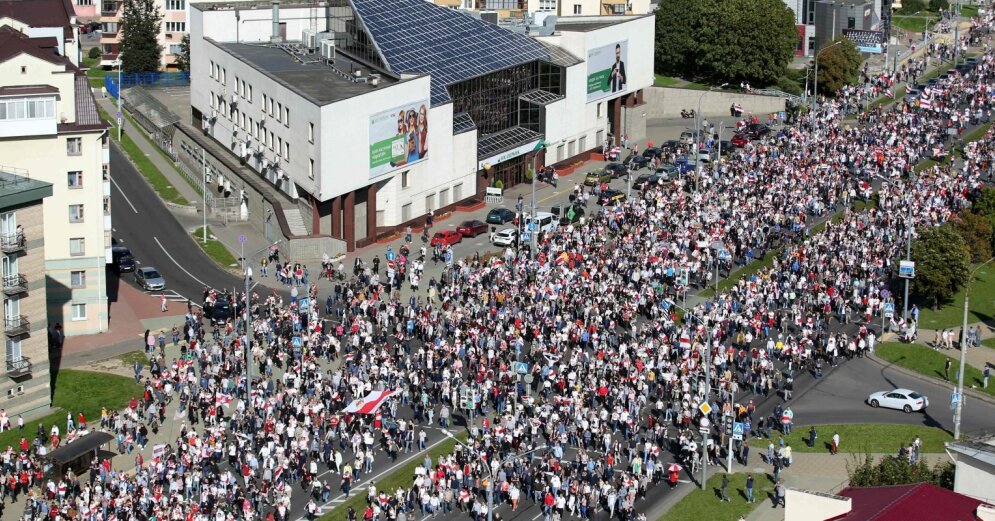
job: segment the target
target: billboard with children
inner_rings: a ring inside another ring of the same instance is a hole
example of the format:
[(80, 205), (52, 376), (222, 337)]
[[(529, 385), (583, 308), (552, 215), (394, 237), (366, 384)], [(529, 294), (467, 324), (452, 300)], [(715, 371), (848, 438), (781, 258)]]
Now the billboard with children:
[(374, 178), (388, 173), (396, 169), (424, 160), (427, 156), (427, 121), (430, 104), (429, 99), (400, 106), (371, 116), (369, 130), (369, 146), (370, 178)]

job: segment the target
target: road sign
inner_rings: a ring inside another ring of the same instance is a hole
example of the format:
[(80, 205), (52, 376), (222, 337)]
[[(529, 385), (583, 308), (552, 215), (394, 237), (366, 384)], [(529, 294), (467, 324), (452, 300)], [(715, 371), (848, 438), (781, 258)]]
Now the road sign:
[(525, 231), (527, 232), (523, 232), (522, 237), (522, 241), (527, 242), (531, 241), (531, 232)]
[(388, 261), (393, 261), (395, 258), (395, 254), (392, 249), (388, 249), (385, 256)]
[(244, 244), (247, 240), (246, 236), (242, 235), (240, 235), (239, 238), (239, 242)]
[(915, 278), (915, 262), (907, 260), (901, 260), (899, 268), (899, 277), (904, 278)]
[(517, 362), (516, 365), (516, 372), (521, 375), (528, 373), (529, 367), (528, 368), (528, 363), (524, 362)]
[(299, 302), (299, 309), (301, 310), (305, 310), (309, 309), (310, 305), (310, 301), (309, 298), (300, 298), (298, 302)]
[(742, 440), (744, 435), (745, 425), (741, 422), (734, 422), (733, 426), (732, 435), (734, 440)]
[(711, 412), (712, 408), (708, 402), (702, 402), (699, 406), (698, 408), (701, 413), (707, 415)]
[(297, 348), (301, 348), (303, 344), (302, 343), (302, 338), (299, 336), (294, 336), (296, 337), (292, 337), (292, 347)]
[(895, 311), (895, 307), (894, 303), (889, 302), (884, 304), (884, 318), (893, 318)]
[(961, 397), (960, 393), (955, 392), (951, 394), (951, 409), (952, 409), (956, 408), (961, 399)]
[(528, 230), (532, 232), (534, 232), (538, 230), (538, 223), (536, 222), (530, 222), (528, 225)]
[(719, 250), (717, 255), (719, 260), (727, 261), (732, 259), (731, 254), (729, 250), (724, 248)]

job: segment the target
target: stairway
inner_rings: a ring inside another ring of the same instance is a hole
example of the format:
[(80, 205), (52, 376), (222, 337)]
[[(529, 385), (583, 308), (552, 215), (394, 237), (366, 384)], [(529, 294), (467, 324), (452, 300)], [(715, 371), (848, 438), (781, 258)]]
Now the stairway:
[(306, 236), (310, 234), (305, 226), (300, 210), (295, 207), (288, 208), (284, 207), (283, 210), (284, 215), (291, 233), (295, 236)]

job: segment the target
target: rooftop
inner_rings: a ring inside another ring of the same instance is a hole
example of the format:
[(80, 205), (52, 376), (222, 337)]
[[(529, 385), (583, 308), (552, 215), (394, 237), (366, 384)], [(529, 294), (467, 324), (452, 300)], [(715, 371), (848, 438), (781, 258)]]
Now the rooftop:
[(0, 18), (9, 17), (32, 27), (64, 27), (63, 35), (65, 39), (70, 41), (74, 39), (70, 18), (75, 17), (74, 9), (71, 0), (0, 0)]
[(986, 503), (979, 500), (927, 483), (919, 483), (907, 485), (849, 488), (843, 489), (837, 495), (851, 498), (851, 510), (846, 514), (831, 519), (840, 521), (908, 521), (913, 519), (971, 521), (980, 519), (976, 513), (978, 506)]
[(972, 457), (995, 467), (995, 436), (988, 436), (988, 437), (971, 440), (946, 443), (946, 448), (955, 452)]
[[(354, 81), (351, 75), (354, 70), (362, 68), (365, 72), (370, 70), (338, 52), (332, 66), (320, 61), (303, 64), (282, 48), (270, 45), (235, 43), (217, 43), (220, 47), (254, 67), (295, 92), (299, 93), (317, 105), (325, 105), (369, 92), (377, 88), (368, 83)], [(398, 81), (383, 74), (380, 78), (381, 83), (394, 83)]]
[(0, 165), (0, 208), (9, 208), (40, 200), (52, 194), (52, 184), (27, 177), (27, 171)]
[(556, 22), (556, 29), (559, 31), (574, 32), (587, 32), (602, 29), (628, 21), (646, 16), (654, 16), (653, 15), (609, 15), (587, 16), (575, 16), (559, 17)]

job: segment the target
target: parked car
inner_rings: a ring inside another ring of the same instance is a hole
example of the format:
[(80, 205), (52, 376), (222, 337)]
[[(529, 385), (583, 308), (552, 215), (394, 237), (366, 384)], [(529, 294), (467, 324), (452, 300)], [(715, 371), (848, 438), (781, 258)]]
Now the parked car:
[(490, 237), (491, 243), (498, 246), (512, 246), (516, 241), (518, 236), (518, 232), (517, 228), (505, 228), (505, 229), (492, 233)]
[(136, 263), (130, 251), (127, 247), (120, 246), (112, 247), (112, 268), (118, 273), (135, 271)]
[(479, 220), (468, 220), (463, 222), (458, 226), (456, 227), (456, 231), (465, 237), (474, 237), (487, 232), (487, 224)]
[(678, 140), (667, 140), (660, 145), (661, 150), (667, 152), (676, 152), (679, 147), (681, 146), (681, 142)]
[(430, 245), (434, 247), (438, 245), (443, 246), (449, 246), (461, 242), (463, 236), (455, 230), (443, 230), (435, 233), (430, 241)]
[(750, 141), (745, 133), (737, 133), (731, 138), (730, 142), (733, 146), (741, 148), (746, 146)]
[(633, 182), (633, 187), (641, 191), (645, 190), (649, 187), (657, 184), (661, 178), (661, 175), (654, 173), (648, 173), (638, 176)]
[(689, 129), (685, 129), (685, 130), (681, 132), (679, 141), (684, 144), (693, 144), (695, 141), (695, 134), (693, 130)]
[(598, 199), (598, 204), (605, 206), (617, 204), (625, 199), (625, 193), (618, 190), (607, 190), (602, 192)]
[(721, 156), (728, 156), (733, 154), (736, 147), (728, 140), (722, 140), (720, 143), (720, 147), (719, 152)]
[(211, 304), (205, 303), (204, 310), (204, 314), (206, 318), (210, 319), (212, 323), (222, 323), (233, 317), (235, 314), (235, 310), (231, 304), (231, 303), (224, 299), (220, 299)]
[(639, 155), (633, 155), (628, 158), (626, 164), (631, 170), (636, 171), (641, 169), (647, 165), (649, 161), (645, 156)]
[(661, 155), (662, 152), (660, 148), (653, 147), (649, 147), (644, 149), (642, 153), (643, 157), (649, 160)]
[(153, 267), (142, 267), (134, 270), (136, 283), (145, 290), (150, 291), (157, 291), (165, 289), (165, 281), (161, 274)]
[(585, 178), (584, 184), (587, 186), (594, 186), (601, 183), (609, 183), (612, 178), (610, 174), (603, 170), (601, 171), (593, 171), (588, 173)]
[(753, 140), (761, 138), (769, 134), (770, 133), (770, 129), (766, 124), (760, 123), (750, 124), (745, 128), (744, 133)]
[(667, 180), (673, 180), (677, 179), (680, 175), (681, 171), (677, 167), (677, 166), (671, 163), (666, 163), (661, 165), (656, 170), (656, 174)]
[(496, 208), (489, 211), (485, 219), (486, 223), (491, 224), (496, 224), (500, 225), (515, 220), (515, 212), (506, 208)]
[(565, 226), (569, 224), (575, 223), (583, 217), (585, 213), (583, 207), (578, 205), (565, 205), (567, 206), (556, 205), (551, 208), (550, 212), (558, 221), (561, 226)]
[(869, 395), (867, 402), (870, 406), (875, 408), (880, 407), (902, 410), (906, 413), (925, 410), (928, 406), (928, 398), (925, 396), (915, 391), (903, 388), (888, 391), (876, 392)]
[(608, 163), (604, 168), (604, 172), (609, 174), (613, 178), (617, 178), (624, 177), (628, 172), (626, 166), (620, 163)]

